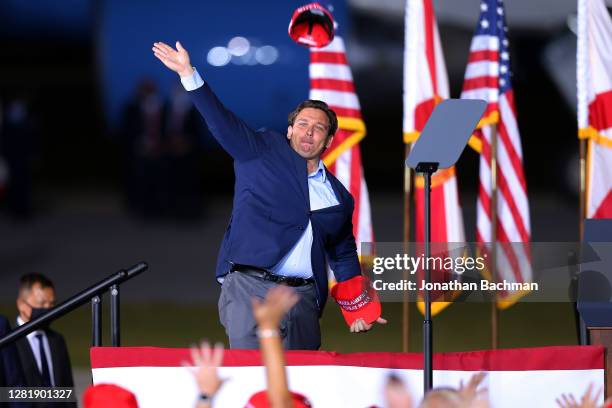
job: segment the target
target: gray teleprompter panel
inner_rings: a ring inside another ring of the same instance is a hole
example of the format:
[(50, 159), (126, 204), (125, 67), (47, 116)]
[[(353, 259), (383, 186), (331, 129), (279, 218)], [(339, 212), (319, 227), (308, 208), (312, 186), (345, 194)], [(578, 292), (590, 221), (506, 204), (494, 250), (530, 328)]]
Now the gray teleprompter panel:
[(406, 162), (407, 167), (415, 168), (421, 162), (439, 162), (439, 168), (448, 168), (455, 164), (473, 132), (486, 108), (487, 103), (483, 100), (459, 99), (447, 99), (436, 106), (414, 146)]

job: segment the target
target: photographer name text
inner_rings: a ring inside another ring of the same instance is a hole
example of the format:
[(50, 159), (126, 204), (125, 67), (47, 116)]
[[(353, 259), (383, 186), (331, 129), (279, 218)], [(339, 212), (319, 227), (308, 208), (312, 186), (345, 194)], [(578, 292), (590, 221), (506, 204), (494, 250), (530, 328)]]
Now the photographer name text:
[(454, 280), (443, 282), (427, 282), (421, 280), (419, 286), (416, 281), (402, 280), (394, 282), (389, 282), (381, 280), (373, 280), (373, 287), (378, 291), (414, 291), (419, 290), (442, 291), (452, 291), (456, 290), (469, 291), (538, 291), (539, 287), (538, 283), (532, 282), (513, 282), (505, 280), (497, 282), (493, 282), (486, 280), (481, 280), (478, 282), (462, 282), (458, 280)]

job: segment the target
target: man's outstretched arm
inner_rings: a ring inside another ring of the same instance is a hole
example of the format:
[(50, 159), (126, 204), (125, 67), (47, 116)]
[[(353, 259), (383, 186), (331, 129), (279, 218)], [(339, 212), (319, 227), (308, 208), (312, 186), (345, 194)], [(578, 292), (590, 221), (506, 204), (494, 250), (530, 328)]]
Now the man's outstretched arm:
[(162, 42), (155, 42), (152, 49), (154, 54), (165, 66), (179, 75), (184, 85), (188, 82), (194, 83), (188, 89), (194, 104), (204, 119), (213, 136), (232, 157), (237, 160), (248, 160), (258, 155), (263, 146), (263, 141), (261, 136), (248, 127), (244, 122), (222, 104), (207, 84), (202, 81), (199, 75), (192, 67), (188, 51), (177, 40), (175, 49)]

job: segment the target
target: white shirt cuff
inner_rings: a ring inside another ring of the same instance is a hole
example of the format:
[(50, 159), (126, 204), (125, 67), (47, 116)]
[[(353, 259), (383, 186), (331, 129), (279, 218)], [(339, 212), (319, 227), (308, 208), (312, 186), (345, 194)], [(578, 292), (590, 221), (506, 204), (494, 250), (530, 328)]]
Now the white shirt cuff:
[(184, 77), (180, 77), (181, 82), (184, 87), (186, 91), (192, 91), (197, 89), (204, 85), (204, 81), (203, 80), (195, 68), (194, 69), (192, 75), (186, 76)]

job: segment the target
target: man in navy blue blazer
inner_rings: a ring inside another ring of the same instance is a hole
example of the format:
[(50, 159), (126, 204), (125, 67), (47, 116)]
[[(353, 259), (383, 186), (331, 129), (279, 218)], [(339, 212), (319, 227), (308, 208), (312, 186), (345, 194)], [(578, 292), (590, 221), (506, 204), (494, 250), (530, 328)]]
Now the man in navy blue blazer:
[[(219, 307), (220, 319), (226, 330), (232, 348), (258, 348), (258, 337), (281, 336), (287, 349), (318, 349), (320, 345), (319, 318), (328, 297), (327, 264), (331, 269), (340, 285), (362, 278), (352, 226), (353, 198), (340, 182), (327, 170), (320, 159), (322, 153), (331, 143), (337, 128), (336, 114), (322, 101), (306, 100), (289, 114), (287, 134), (265, 130), (255, 131), (225, 107), (191, 65), (188, 52), (177, 41), (175, 49), (163, 43), (154, 43), (154, 55), (178, 75), (212, 134), (234, 160), (235, 184), (232, 214), (220, 248), (216, 270), (217, 279), (222, 285)], [(267, 291), (278, 283), (293, 286), (300, 296), (300, 301), (287, 315), (279, 331), (258, 327), (252, 313), (252, 298), (264, 298)], [(352, 332), (368, 331), (374, 322), (387, 323), (380, 316), (380, 307), (374, 315), (366, 292), (359, 291), (352, 300), (340, 303), (358, 317), (347, 321)]]

